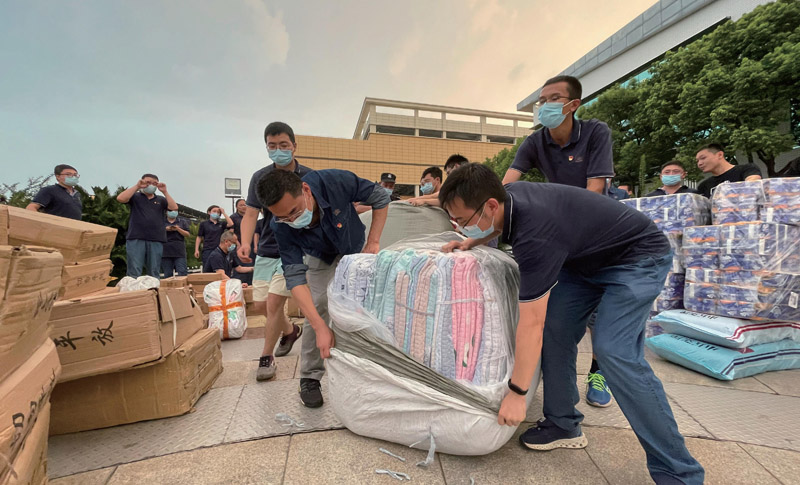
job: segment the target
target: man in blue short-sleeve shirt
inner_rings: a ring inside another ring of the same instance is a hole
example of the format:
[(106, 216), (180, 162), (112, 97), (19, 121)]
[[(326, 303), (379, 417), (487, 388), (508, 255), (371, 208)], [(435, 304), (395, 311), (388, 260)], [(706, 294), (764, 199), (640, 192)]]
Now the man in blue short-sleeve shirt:
[[(126, 246), (127, 260), (127, 275), (134, 278), (141, 276), (143, 265), (146, 269), (148, 275), (159, 278), (163, 245), (167, 241), (165, 225), (166, 214), (167, 210), (174, 211), (178, 209), (178, 205), (169, 194), (165, 183), (159, 181), (158, 177), (153, 174), (144, 174), (140, 180), (117, 196), (117, 201), (130, 205), (130, 215), (128, 226)], [(154, 195), (157, 190), (161, 191), (163, 195)]]
[(575, 408), (580, 398), (575, 380), (578, 342), (583, 338), (589, 314), (598, 309), (592, 345), (604, 372), (608, 373), (618, 403), (647, 454), (647, 464), (655, 483), (702, 484), (704, 470), (688, 451), (674, 419), (662, 385), (644, 359), (645, 324), (653, 301), (660, 293), (673, 258), (667, 239), (645, 215), (608, 197), (565, 185), (519, 182), (503, 186), (491, 170), (481, 164), (471, 164), (454, 171), (440, 190), (440, 204), (461, 227), (474, 238), (450, 243), (443, 250), (469, 250), (500, 232), (511, 247), (520, 270), (519, 321), (516, 333), (515, 363), (498, 416), (498, 424), (517, 426), (526, 418), (526, 394), (540, 360), (547, 388), (543, 407), (544, 419), (519, 437), (526, 448), (543, 451), (558, 448), (583, 448), (588, 443), (579, 426), (584, 416)]
[[(302, 338), (300, 398), (307, 407), (320, 407), (323, 402), (319, 384), (324, 372), (323, 358), (329, 357), (334, 335), (330, 331), (327, 303), (327, 288), (335, 273), (336, 267), (342, 256), (361, 252), (378, 253), (381, 234), (386, 221), (390, 197), (381, 186), (343, 170), (323, 170), (309, 173), (302, 178), (292, 172), (275, 170), (263, 177), (258, 183), (257, 192), (260, 201), (273, 215), (270, 225), (278, 242), (286, 285), (307, 319)], [(372, 222), (368, 237), (353, 203), (372, 206)]]
[(185, 242), (185, 237), (190, 236), (190, 226), (188, 220), (179, 216), (178, 211), (167, 211), (167, 217), (165, 223), (167, 242), (163, 244), (161, 267), (164, 278), (169, 278), (176, 274), (179, 276), (184, 276), (188, 275), (187, 256)]
[(79, 175), (76, 169), (69, 165), (61, 164), (53, 168), (57, 183), (40, 189), (26, 209), (34, 211), (41, 211), (47, 214), (79, 220), (82, 218), (82, 203), (80, 194), (75, 188), (79, 182)]

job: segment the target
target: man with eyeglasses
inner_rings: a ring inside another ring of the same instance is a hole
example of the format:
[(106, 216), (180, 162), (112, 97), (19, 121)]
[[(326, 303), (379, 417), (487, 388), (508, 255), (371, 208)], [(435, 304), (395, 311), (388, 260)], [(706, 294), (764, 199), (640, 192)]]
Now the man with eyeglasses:
[[(273, 215), (270, 225), (278, 243), (286, 285), (307, 319), (306, 327), (303, 332), (300, 368), (300, 399), (306, 407), (315, 408), (324, 404), (319, 382), (325, 371), (323, 359), (330, 357), (330, 350), (334, 345), (334, 336), (329, 327), (327, 288), (335, 273), (336, 267), (342, 256), (361, 252), (378, 253), (381, 235), (386, 221), (390, 199), (384, 188), (375, 183), (358, 177), (352, 172), (332, 169), (312, 172), (302, 177), (290, 171), (275, 170), (267, 174), (259, 181), (256, 189), (259, 200)], [(372, 207), (369, 235), (354, 206), (355, 202)]]
[(66, 164), (60, 164), (54, 167), (54, 173), (57, 183), (40, 189), (26, 209), (34, 211), (40, 211), (52, 215), (80, 220), (82, 216), (82, 203), (80, 194), (75, 188), (79, 183), (79, 174), (75, 168)]
[(661, 174), (660, 176), (663, 186), (647, 194), (646, 197), (650, 197), (686, 193), (697, 193), (696, 191), (683, 184), (686, 175), (686, 171), (683, 167), (682, 163), (676, 160), (672, 160), (665, 163), (661, 167)]

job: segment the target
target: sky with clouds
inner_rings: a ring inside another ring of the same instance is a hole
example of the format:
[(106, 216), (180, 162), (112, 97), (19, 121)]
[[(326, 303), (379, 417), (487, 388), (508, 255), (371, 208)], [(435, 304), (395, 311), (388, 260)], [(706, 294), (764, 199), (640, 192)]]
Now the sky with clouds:
[(5, 0), (0, 3), (0, 182), (12, 183), (49, 173), (56, 163), (70, 163), (80, 170), (82, 186), (131, 186), (144, 171), (158, 173), (178, 202), (197, 208), (223, 202), (223, 177), (249, 178), (267, 159), (262, 137), (264, 125), (273, 120), (287, 121), (298, 134), (350, 138), (365, 96), (510, 112), (548, 77), (555, 75), (649, 7), (656, 0), (564, 0), (557, 2), (538, 0), (271, 1), (265, 0), (88, 0), (69, 2), (54, 0)]

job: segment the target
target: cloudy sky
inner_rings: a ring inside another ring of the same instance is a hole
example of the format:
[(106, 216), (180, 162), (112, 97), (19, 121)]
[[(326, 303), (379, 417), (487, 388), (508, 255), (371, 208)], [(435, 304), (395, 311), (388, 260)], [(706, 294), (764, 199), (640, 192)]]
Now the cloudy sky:
[(278, 119), (290, 123), (298, 134), (351, 138), (365, 96), (512, 112), (523, 98), (653, 4), (656, 0), (605, 0), (600, 8), (595, 0), (440, 0), (369, 1), (169, 0), (83, 0), (3, 0), (0, 11), (0, 182), (11, 183), (49, 173), (56, 163), (71, 163), (79, 169), (83, 186), (131, 186), (145, 170), (158, 173), (178, 201), (199, 209), (222, 201), (223, 177), (239, 177), (245, 180), (267, 160), (262, 135), (265, 124)]

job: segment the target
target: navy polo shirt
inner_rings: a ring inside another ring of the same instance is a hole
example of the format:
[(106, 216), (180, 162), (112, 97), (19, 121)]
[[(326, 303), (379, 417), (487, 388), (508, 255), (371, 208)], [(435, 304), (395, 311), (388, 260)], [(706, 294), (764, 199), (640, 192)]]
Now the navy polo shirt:
[[(257, 196), (256, 187), (261, 178), (276, 169), (274, 163), (256, 171), (251, 178), (246, 201), (247, 206), (255, 208), (262, 211), (263, 217), (268, 221), (272, 219), (272, 214), (261, 203)], [(277, 241), (269, 224), (265, 223), (259, 233), (259, 246), (257, 251), (257, 255), (262, 257), (275, 258), (279, 258), (279, 250)], [(300, 164), (295, 159), (295, 168), (294, 173), (298, 174), (301, 178), (314, 170)]]
[(227, 223), (219, 222), (213, 222), (210, 220), (205, 220), (199, 225), (198, 236), (203, 238), (202, 244), (203, 244), (202, 252), (207, 252), (212, 251), (219, 246), (222, 233), (226, 230), (228, 230)]
[[(645, 197), (649, 197), (669, 195), (661, 188), (659, 188), (645, 195)], [(692, 189), (685, 185), (682, 185), (674, 194), (691, 193), (698, 193)]]
[(71, 195), (67, 188), (59, 184), (55, 184), (40, 189), (31, 202), (38, 204), (42, 207), (44, 213), (57, 216), (81, 220), (82, 216), (82, 203), (80, 194), (76, 189)]
[(137, 190), (127, 203), (130, 207), (130, 216), (127, 234), (127, 240), (142, 240), (158, 242), (167, 242), (165, 226), (165, 215), (168, 203), (165, 197), (160, 195), (155, 195), (150, 199), (143, 193)]
[(549, 129), (543, 128), (528, 136), (520, 146), (510, 168), (525, 174), (534, 167), (542, 171), (548, 182), (585, 188), (589, 178), (614, 177), (611, 132), (606, 123), (594, 119), (588, 120), (574, 119), (571, 137), (566, 146), (562, 147), (552, 139)]
[(229, 254), (224, 252), (220, 247), (216, 247), (209, 255), (203, 267), (203, 273), (214, 273), (221, 269), (224, 270), (225, 275), (231, 278), (232, 272), (232, 266)]
[(519, 267), (521, 278), (519, 300), (530, 301), (542, 298), (557, 282), (558, 275), (562, 268), (581, 274), (590, 275), (604, 268), (634, 263), (648, 257), (659, 257), (669, 253), (670, 247), (665, 236), (646, 215), (613, 199), (584, 189), (554, 184), (519, 182), (506, 185), (508, 196), (504, 205), (504, 217), (503, 239), (510, 244)]
[(303, 177), (302, 181), (308, 184), (320, 212), (320, 217), (316, 225), (303, 229), (295, 229), (287, 224), (277, 222), (273, 217), (270, 223), (280, 249), (280, 255), (288, 289), (301, 285), (306, 284), (305, 273), (308, 268), (303, 262), (303, 254), (318, 258), (331, 265), (337, 256), (362, 252), (365, 242), (365, 227), (352, 203), (357, 202), (380, 209), (389, 205), (390, 197), (378, 184), (359, 177), (348, 171), (332, 169), (312, 172)]
[[(185, 238), (179, 231), (171, 230), (166, 232), (167, 241), (163, 246), (163, 252), (162, 257), (167, 258), (186, 258)], [(165, 221), (165, 228), (171, 226), (176, 226), (186, 231), (189, 231), (189, 222), (185, 219), (178, 216), (174, 222)]]

